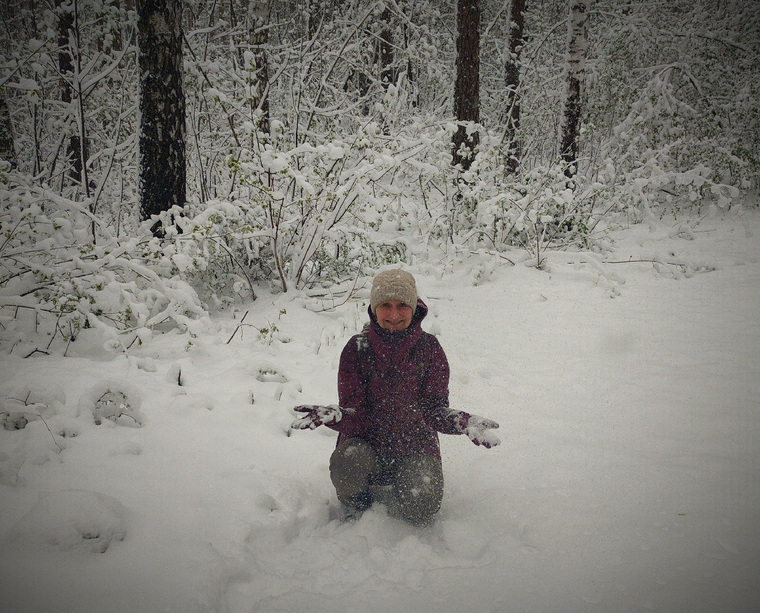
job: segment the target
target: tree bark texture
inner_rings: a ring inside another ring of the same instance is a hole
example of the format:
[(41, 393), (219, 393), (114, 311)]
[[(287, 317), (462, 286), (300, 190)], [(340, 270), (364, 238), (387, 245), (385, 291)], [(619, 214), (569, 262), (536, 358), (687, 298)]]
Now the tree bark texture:
[(579, 150), (582, 110), (582, 98), (585, 73), (585, 66), (588, 44), (586, 27), (587, 23), (587, 3), (574, 0), (570, 0), (569, 7), (567, 50), (567, 59), (566, 92), (560, 151), (562, 159), (566, 164), (565, 174), (570, 178), (576, 173)]
[(141, 219), (147, 219), (174, 206), (184, 206), (186, 198), (185, 105), (183, 86), (182, 29), (182, 0), (139, 0), (137, 4), (138, 12), (138, 30), (140, 83), (139, 174)]
[[(456, 75), (454, 97), (454, 115), (459, 122), (479, 122), (479, 94), (480, 0), (458, 0), (457, 8)], [(453, 138), (453, 165), (460, 164), (465, 171), (470, 168), (478, 141), (477, 133), (467, 134), (465, 126), (460, 124)]]
[(389, 85), (396, 83), (397, 77), (394, 67), (393, 35), (390, 24), (391, 18), (390, 11), (386, 6), (380, 17), (380, 21), (383, 25), (380, 33), (378, 54), (380, 62), (380, 78), (384, 90), (388, 89)]
[(251, 34), (251, 43), (253, 50), (254, 72), (253, 76), (252, 93), (253, 98), (251, 104), (252, 108), (261, 110), (261, 115), (259, 126), (266, 133), (270, 132), (269, 78), (268, 61), (266, 48), (269, 41), (269, 28), (271, 8), (271, 0), (256, 0), (253, 15), (255, 21)]
[(10, 113), (5, 97), (4, 93), (0, 92), (0, 160), (4, 160), (10, 163), (12, 168), (17, 168), (17, 159), (15, 151), (14, 137)]
[(516, 172), (520, 164), (521, 148), (518, 135), (520, 123), (521, 106), (520, 97), (520, 58), (522, 49), (524, 45), (524, 28), (526, 0), (511, 0), (509, 44), (509, 58), (506, 66), (505, 77), (506, 90), (505, 137), (507, 144), (507, 169), (512, 173)]
[[(380, 80), (383, 91), (387, 92), (390, 85), (397, 83), (398, 76), (394, 64), (394, 46), (393, 33), (391, 27), (391, 11), (386, 7), (381, 14), (379, 20), (382, 25), (379, 36), (377, 48), (377, 58), (379, 62), (380, 70)], [(382, 130), (385, 135), (390, 135), (390, 130), (388, 120), (385, 112), (382, 113)]]
[[(63, 0), (55, 0), (55, 7), (58, 17), (58, 67), (60, 76), (59, 81), (60, 97), (62, 102), (69, 106), (70, 113), (68, 125), (73, 126), (72, 88), (71, 83), (68, 79), (72, 78), (74, 71), (74, 66), (69, 44), (71, 33), (74, 27), (74, 7)], [(70, 181), (81, 184), (83, 175), (82, 144), (78, 132), (69, 135), (66, 145), (66, 175)]]

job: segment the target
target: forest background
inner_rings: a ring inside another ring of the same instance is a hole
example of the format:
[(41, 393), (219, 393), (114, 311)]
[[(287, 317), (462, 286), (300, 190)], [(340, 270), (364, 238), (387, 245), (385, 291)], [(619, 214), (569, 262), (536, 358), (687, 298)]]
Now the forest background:
[[(17, 0), (3, 3), (0, 46), (0, 339), (16, 354), (64, 353), (83, 328), (100, 328), (115, 350), (123, 350), (160, 329), (189, 329), (213, 309), (255, 298), (258, 288), (349, 296), (360, 278), (386, 265), (485, 249), (499, 257), (518, 246), (540, 267), (547, 249), (596, 248), (598, 238), (611, 228), (659, 215), (700, 215), (712, 208), (730, 209), (757, 194), (760, 183), (760, 2), (742, 0), (595, 0), (583, 3), (560, 0), (497, 1), (357, 0), (132, 2), (128, 0)], [(180, 118), (181, 157), (150, 151), (150, 115), (141, 106), (151, 74), (179, 73), (173, 101), (160, 111)], [(151, 37), (140, 36), (139, 14), (165, 7)], [(466, 64), (457, 40), (477, 40), (475, 63)], [(148, 171), (162, 166), (174, 184), (146, 183)], [(166, 68), (167, 40), (183, 61)], [(467, 23), (456, 15), (466, 5), (478, 15)], [(458, 85), (469, 80), (470, 97), (457, 99)], [(462, 99), (474, 106), (475, 117), (463, 117)], [(575, 130), (568, 148), (568, 117), (575, 113)], [(463, 131), (467, 150), (451, 145)]]

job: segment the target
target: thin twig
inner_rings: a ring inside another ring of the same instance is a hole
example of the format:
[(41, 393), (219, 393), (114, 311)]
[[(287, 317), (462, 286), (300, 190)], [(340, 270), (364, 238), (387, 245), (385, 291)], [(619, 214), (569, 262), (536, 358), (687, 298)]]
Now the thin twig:
[(356, 289), (361, 270), (362, 271), (363, 257), (359, 265), (357, 273), (351, 288), (348, 292), (346, 297), (343, 301), (338, 304), (333, 303), (332, 307), (323, 309), (315, 312), (325, 312), (334, 309), (347, 303), (352, 297)]
[(630, 259), (632, 260), (610, 261), (602, 261), (601, 264), (617, 264), (640, 263), (647, 263), (668, 265), (678, 267), (685, 267), (686, 265), (681, 263), (671, 262), (662, 261), (654, 259)]
[(243, 323), (249, 312), (250, 311), (246, 311), (237, 327), (235, 329), (230, 337), (226, 343), (226, 344), (230, 344), (237, 332), (240, 330)]
[[(38, 413), (24, 411), (14, 412), (15, 413), (20, 413), (23, 415), (27, 415), (37, 417), (42, 421), (50, 434), (52, 439), (54, 443), (58, 448), (60, 453), (63, 451), (63, 447), (58, 444), (52, 431), (44, 417)], [(9, 411), (4, 411), (0, 413), (0, 414), (9, 416), (12, 413)]]

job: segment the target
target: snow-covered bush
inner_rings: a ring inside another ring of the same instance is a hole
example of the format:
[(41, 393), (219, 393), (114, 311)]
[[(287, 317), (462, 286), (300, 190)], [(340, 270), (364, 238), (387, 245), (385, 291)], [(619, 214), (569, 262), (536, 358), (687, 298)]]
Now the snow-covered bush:
[(133, 427), (140, 427), (144, 424), (145, 418), (140, 409), (142, 402), (142, 395), (136, 387), (125, 381), (117, 380), (100, 382), (85, 392), (79, 400), (80, 413), (91, 413), (96, 425), (101, 425), (106, 419), (118, 425)]
[(757, 171), (746, 156), (742, 157), (737, 149), (711, 136), (695, 134), (694, 128), (689, 127), (689, 117), (694, 111), (686, 104), (678, 100), (668, 83), (655, 79), (649, 92), (636, 103), (629, 114), (615, 129), (603, 152), (609, 166), (614, 159), (622, 207), (645, 208), (663, 205), (675, 213), (685, 207), (699, 208), (705, 204), (714, 204), (726, 209), (741, 193), (740, 189), (751, 188), (751, 178)]
[(57, 414), (65, 403), (66, 395), (62, 392), (53, 393), (49, 391), (42, 391), (25, 387), (0, 391), (0, 424), (7, 430), (23, 430), (29, 422), (39, 419), (46, 420)]
[[(323, 144), (291, 146), (293, 139), (284, 134), (284, 127), (274, 122), (272, 139), (256, 138), (257, 146), (243, 150), (228, 162), (240, 186), (232, 215), (239, 226), (234, 233), (245, 249), (245, 257), (240, 261), (253, 262), (269, 276), (274, 270), (284, 291), (322, 281), (336, 281), (359, 274), (365, 268), (373, 269), (405, 258), (406, 248), (398, 233), (407, 214), (404, 198), (408, 193), (409, 175), (414, 174), (416, 183), (421, 180), (420, 164), (428, 153), (429, 145), (419, 134), (413, 143), (404, 135), (392, 137), (383, 133), (379, 125), (371, 122), (349, 139), (333, 139)], [(384, 223), (395, 222), (396, 236), (384, 232)]]
[[(135, 11), (133, 7), (95, 0), (59, 3), (55, 6), (3, 4), (2, 17), (6, 27), (0, 36), (0, 83), (13, 125), (13, 139), (19, 167), (59, 194), (75, 200), (86, 200), (91, 211), (117, 226), (125, 208), (136, 200), (137, 55), (134, 34)], [(61, 28), (67, 23), (70, 31), (63, 35)]]
[(742, 191), (757, 190), (760, 173), (760, 116), (755, 102), (760, 82), (756, 68), (757, 45), (755, 9), (734, 0), (716, 6), (677, 0), (668, 3), (628, 5), (623, 13), (600, 11), (593, 17), (584, 120), (585, 157), (589, 177), (613, 163), (617, 173), (615, 194), (620, 205), (640, 211), (650, 206), (676, 213), (688, 207), (697, 211), (705, 204), (726, 208)]
[[(144, 330), (166, 325), (189, 329), (206, 317), (206, 312), (195, 292), (185, 280), (167, 273), (160, 250), (146, 227), (138, 237), (117, 238), (84, 206), (37, 185), (18, 173), (7, 172), (0, 175), (0, 199), (6, 204), (0, 213), (0, 339), (24, 355), (38, 351), (49, 352), (56, 343), (63, 348), (77, 339), (82, 329), (100, 328), (111, 347), (120, 348), (139, 339)], [(119, 333), (130, 333), (122, 342)]]
[(480, 140), (476, 159), (470, 170), (455, 178), (457, 187), (450, 206), (451, 239), (456, 243), (499, 250), (520, 247), (528, 251), (539, 266), (547, 248), (588, 247), (590, 231), (595, 222), (596, 194), (604, 187), (599, 182), (591, 183), (583, 175), (576, 175), (570, 180), (562, 163), (521, 168), (516, 174), (507, 170), (500, 137), (479, 126)]

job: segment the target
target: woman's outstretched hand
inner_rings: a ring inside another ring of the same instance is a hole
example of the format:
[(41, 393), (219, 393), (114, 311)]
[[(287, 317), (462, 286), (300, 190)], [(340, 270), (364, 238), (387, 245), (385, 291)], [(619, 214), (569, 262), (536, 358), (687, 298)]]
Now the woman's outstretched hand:
[(322, 425), (330, 426), (340, 421), (343, 415), (342, 410), (336, 405), (300, 405), (293, 408), (296, 413), (302, 413), (299, 417), (291, 423), (291, 428), (301, 430), (312, 430)]
[(466, 434), (475, 445), (490, 448), (500, 445), (501, 441), (492, 431), (499, 428), (499, 424), (493, 420), (470, 414), (462, 411), (453, 410), (451, 411), (456, 430), (462, 434)]

